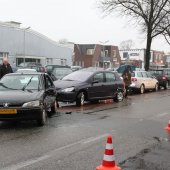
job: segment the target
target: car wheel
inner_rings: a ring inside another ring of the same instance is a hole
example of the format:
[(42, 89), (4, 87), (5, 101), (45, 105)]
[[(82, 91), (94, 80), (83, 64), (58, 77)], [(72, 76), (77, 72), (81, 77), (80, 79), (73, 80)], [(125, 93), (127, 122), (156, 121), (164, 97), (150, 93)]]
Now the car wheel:
[(113, 98), (114, 102), (121, 102), (123, 100), (124, 96), (122, 92), (120, 91), (118, 92), (117, 92), (116, 96)]
[(145, 88), (143, 84), (142, 84), (140, 88), (140, 92), (142, 95), (145, 91)]
[(41, 126), (45, 125), (47, 118), (46, 110), (43, 108), (41, 112), (41, 116), (37, 121), (38, 125)]
[(154, 90), (156, 93), (158, 91), (159, 87), (158, 83), (156, 83)]
[(77, 106), (83, 106), (85, 101), (85, 96), (84, 92), (80, 92), (77, 96), (76, 103)]
[(168, 89), (169, 85), (168, 81), (166, 81), (166, 83), (164, 87), (165, 90)]

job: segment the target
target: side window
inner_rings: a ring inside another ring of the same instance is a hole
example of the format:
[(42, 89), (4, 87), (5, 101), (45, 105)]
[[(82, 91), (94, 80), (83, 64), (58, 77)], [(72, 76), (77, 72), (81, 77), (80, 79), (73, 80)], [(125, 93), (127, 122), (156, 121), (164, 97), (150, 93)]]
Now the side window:
[(50, 78), (46, 75), (45, 76), (45, 87), (48, 88), (53, 87), (53, 84)]
[(151, 77), (151, 73), (147, 72), (147, 76), (150, 78)]
[(166, 70), (168, 71), (168, 75), (170, 75), (170, 70)]
[(97, 73), (95, 76), (94, 74), (93, 81), (104, 82), (104, 78), (103, 73)]
[(165, 75), (169, 75), (168, 74), (167, 70), (165, 70), (163, 71)]
[(147, 76), (146, 72), (142, 72), (142, 76), (145, 78), (147, 78)]
[(137, 72), (137, 77), (143, 77), (141, 72)]
[(115, 73), (105, 73), (106, 77), (106, 82), (114, 82), (116, 78), (114, 74)]

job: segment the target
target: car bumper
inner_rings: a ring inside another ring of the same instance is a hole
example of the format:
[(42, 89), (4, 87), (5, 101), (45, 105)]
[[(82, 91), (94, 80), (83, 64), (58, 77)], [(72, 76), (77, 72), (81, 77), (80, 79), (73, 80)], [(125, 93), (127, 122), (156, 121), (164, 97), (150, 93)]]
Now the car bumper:
[[(8, 112), (4, 114), (2, 113), (0, 113), (0, 121), (15, 120), (35, 120), (40, 118), (41, 117), (41, 113), (42, 109), (41, 107), (28, 108), (24, 108), (18, 107), (16, 108), (6, 108), (9, 109), (14, 109), (18, 112), (14, 113), (8, 113)], [(0, 110), (2, 109), (6, 109), (4, 108), (0, 108)]]
[(165, 81), (159, 81), (159, 86), (161, 86), (165, 87), (166, 85), (167, 80), (163, 80)]
[(129, 87), (130, 90), (137, 90), (141, 87), (137, 85), (138, 84), (132, 83)]
[(75, 102), (76, 100), (77, 93), (75, 92), (66, 92), (68, 93), (64, 92), (57, 92), (57, 101), (64, 102)]

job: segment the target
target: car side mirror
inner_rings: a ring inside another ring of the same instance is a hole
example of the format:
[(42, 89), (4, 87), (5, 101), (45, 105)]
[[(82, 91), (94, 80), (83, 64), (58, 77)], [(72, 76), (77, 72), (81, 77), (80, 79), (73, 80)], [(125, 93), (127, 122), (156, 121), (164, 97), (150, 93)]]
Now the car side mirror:
[(50, 95), (54, 95), (56, 92), (54, 87), (49, 87), (51, 88), (47, 88), (45, 92), (46, 94)]

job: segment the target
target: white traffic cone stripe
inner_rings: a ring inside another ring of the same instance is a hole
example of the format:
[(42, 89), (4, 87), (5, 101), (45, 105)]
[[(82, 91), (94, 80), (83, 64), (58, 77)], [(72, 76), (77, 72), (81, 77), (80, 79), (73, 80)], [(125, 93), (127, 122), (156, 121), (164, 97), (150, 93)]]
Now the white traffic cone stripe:
[(115, 161), (115, 156), (113, 155), (105, 155), (104, 153), (104, 157), (103, 160), (106, 161)]
[(170, 121), (169, 119), (169, 123), (170, 125)]
[(113, 149), (113, 144), (108, 144), (107, 142), (106, 147), (106, 149), (110, 149), (109, 150)]

